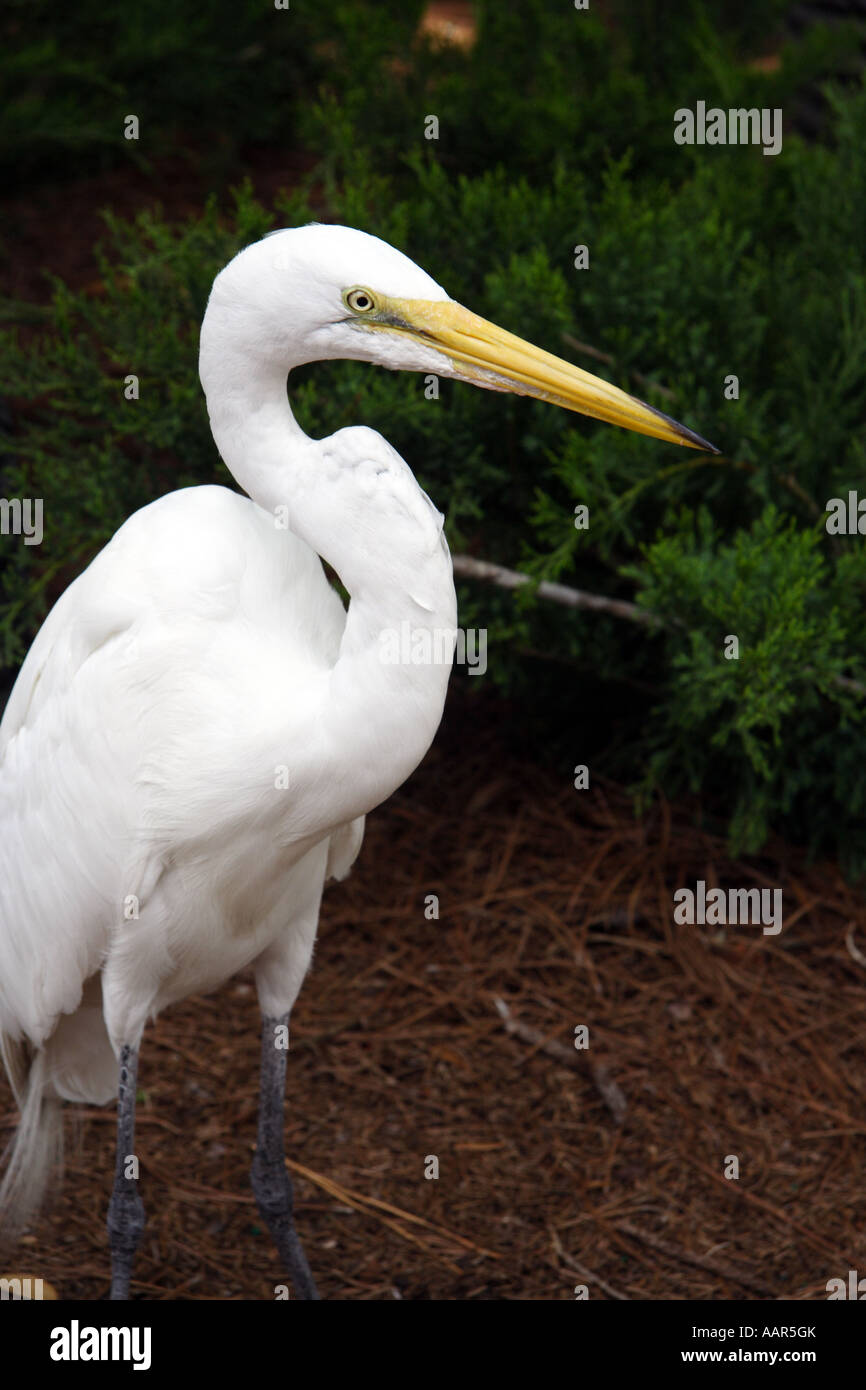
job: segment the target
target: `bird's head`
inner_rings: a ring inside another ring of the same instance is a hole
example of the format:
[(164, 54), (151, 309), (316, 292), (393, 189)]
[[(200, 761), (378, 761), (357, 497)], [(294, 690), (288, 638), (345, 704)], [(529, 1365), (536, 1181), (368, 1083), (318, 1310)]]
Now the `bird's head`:
[(375, 236), (338, 225), (314, 224), (278, 231), (242, 251), (217, 277), (211, 299), (230, 311), (244, 348), (258, 357), (277, 358), (286, 369), (314, 360), (349, 359), (371, 362), (393, 370), (410, 370), (455, 378), (489, 389), (529, 396), (672, 443), (717, 452), (714, 447), (681, 424), (615, 386), (511, 334), (460, 305), (409, 258)]

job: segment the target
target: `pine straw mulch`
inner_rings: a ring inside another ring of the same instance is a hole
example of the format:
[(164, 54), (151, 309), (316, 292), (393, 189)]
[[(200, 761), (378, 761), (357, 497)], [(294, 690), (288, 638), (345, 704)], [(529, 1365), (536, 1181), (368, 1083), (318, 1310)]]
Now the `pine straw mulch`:
[[(583, 1282), (593, 1298), (686, 1299), (826, 1298), (826, 1280), (866, 1266), (866, 1118), (866, 911), (830, 864), (804, 868), (779, 844), (760, 860), (733, 864), (690, 809), (662, 805), (639, 823), (624, 792), (595, 778), (589, 792), (517, 758), (457, 703), (423, 767), (386, 807), (371, 815), (363, 853), (350, 879), (326, 894), (316, 959), (295, 1011), (289, 1060), (287, 1142), (295, 1178), (298, 1225), (324, 1299), (569, 1299)], [(161, 1018), (146, 1034), (141, 1056), (138, 1144), (148, 1221), (132, 1296), (147, 1299), (271, 1299), (283, 1274), (252, 1202), (248, 1181), (257, 1099), (259, 1029), (254, 987), (246, 976)], [(68, 1145), (66, 1183), (8, 1267), (41, 1274), (66, 1298), (104, 1298), (108, 1272), (105, 1214), (113, 1161), (114, 1117), (110, 1108), (86, 1110)], [(674, 926), (671, 893), (702, 878), (712, 885), (783, 888), (786, 925), (780, 938), (758, 929)], [(12, 1107), (6, 1088), (0, 1094), (1, 1141), (12, 1131)], [(590, 1028), (589, 1054), (572, 1046), (579, 1023)], [(739, 1156), (739, 1180), (723, 1176), (727, 1155)], [(425, 917), (426, 895), (439, 895), (439, 920)], [(423, 1176), (429, 1155), (439, 1157), (438, 1181)]]

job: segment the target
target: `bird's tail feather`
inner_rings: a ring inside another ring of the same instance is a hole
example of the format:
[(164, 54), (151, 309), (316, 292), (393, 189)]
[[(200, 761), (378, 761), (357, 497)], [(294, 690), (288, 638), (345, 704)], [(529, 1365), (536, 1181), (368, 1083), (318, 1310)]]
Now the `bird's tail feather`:
[(0, 1033), (0, 1054), (20, 1111), (20, 1122), (7, 1151), (7, 1166), (0, 1185), (0, 1233), (5, 1241), (14, 1239), (40, 1208), (49, 1181), (62, 1170), (63, 1131), (61, 1102), (49, 1081), (46, 1049), (33, 1050), (24, 1040), (16, 1041)]

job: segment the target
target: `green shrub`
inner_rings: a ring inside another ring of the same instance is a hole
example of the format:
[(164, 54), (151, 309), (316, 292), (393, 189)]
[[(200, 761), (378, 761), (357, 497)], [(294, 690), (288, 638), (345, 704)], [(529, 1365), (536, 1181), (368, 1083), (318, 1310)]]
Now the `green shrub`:
[[(436, 158), (451, 171), (477, 174), (500, 163), (541, 183), (554, 160), (589, 172), (633, 150), (641, 178), (668, 174), (674, 161), (682, 177), (706, 156), (706, 150), (671, 147), (673, 109), (715, 93), (722, 105), (787, 106), (803, 83), (853, 62), (857, 31), (847, 26), (810, 26), (798, 42), (784, 44), (784, 0), (741, 0), (724, 6), (692, 0), (615, 0), (603, 10), (576, 11), (566, 0), (485, 0), (477, 5), (478, 41), (469, 53), (417, 37), (425, 0), (382, 0), (362, 6), (349, 0), (291, 0), (289, 9), (276, 10), (272, 0), (214, 0), (199, 6), (154, 0), (116, 9), (94, 0), (63, 6), (45, 0), (6, 0), (0, 22), (0, 175), (5, 179), (88, 174), (116, 163), (148, 164), (159, 155), (180, 154), (216, 185), (242, 171), (245, 150), (263, 145), (295, 152), (303, 145), (333, 174), (351, 180), (360, 149), (399, 183), (399, 161), (424, 145), (424, 118), (435, 113), (441, 122)], [(769, 46), (784, 46), (784, 63), (775, 71), (756, 71), (745, 60)], [(125, 115), (139, 116), (140, 140), (123, 139)]]
[[(442, 381), (438, 402), (424, 400), (423, 380), (349, 363), (318, 364), (292, 374), (291, 395), (302, 425), (316, 435), (359, 421), (380, 429), (404, 455), (447, 517), (451, 546), (605, 596), (635, 600), (660, 620), (647, 628), (471, 583), (461, 584), (461, 622), (489, 629), (489, 677), (466, 681), (470, 692), (495, 684), (507, 697), (519, 735), (566, 769), (580, 760), (630, 779), (641, 792), (700, 790), (708, 815), (726, 820), (734, 848), (756, 851), (772, 828), (842, 859), (852, 874), (866, 867), (864, 537), (826, 535), (825, 503), (866, 483), (862, 422), (866, 415), (866, 91), (833, 98), (827, 144), (805, 145), (787, 133), (783, 158), (741, 148), (676, 153), (671, 141), (671, 71), (697, 54), (727, 97), (751, 91), (735, 51), (756, 35), (747, 5), (731, 7), (727, 36), (708, 35), (703, 13), (640, 44), (651, 11), (639, 5), (606, 43), (592, 15), (571, 13), (587, 45), (549, 44), (555, 19), (534, 3), (486, 9), (477, 55), (446, 55), (421, 47), (409, 68), (394, 67), (387, 26), (341, 11), (327, 78), (302, 118), (323, 132), (316, 198), (338, 219), (384, 236), (416, 258), (453, 296), (506, 327), (615, 380), (701, 432), (724, 450), (720, 458), (688, 452), (533, 403)], [(0, 466), (2, 495), (46, 498), (44, 546), (3, 546), (0, 573), (0, 661), (11, 674), (51, 601), (132, 509), (177, 485), (228, 478), (214, 452), (197, 377), (197, 332), (212, 277), (237, 248), (263, 234), (271, 221), (245, 189), (227, 218), (215, 208), (179, 229), (144, 215), (132, 227), (110, 222), (99, 295), (74, 294), (59, 284), (41, 327), (27, 309), (5, 306), (29, 322), (0, 334), (0, 378), (17, 414)], [(423, 142), (417, 124), (430, 92), (446, 91), (460, 141)], [(568, 103), (571, 63), (621, 107), (593, 109), (588, 134)], [(345, 79), (352, 35), (380, 90)], [(304, 192), (283, 199), (278, 216), (287, 226), (311, 219)], [(521, 30), (514, 13), (535, 16), (518, 81)], [(817, 30), (808, 63), (801, 53), (800, 73), (831, 46)], [(123, 399), (126, 373), (141, 377), (140, 401)], [(783, 71), (754, 89), (776, 95), (791, 78)], [(590, 270), (574, 269), (574, 245), (590, 247)], [(574, 529), (575, 504), (590, 507), (590, 529)], [(739, 660), (725, 659), (725, 638), (739, 637)], [(724, 398), (729, 375), (739, 378), (739, 399)]]

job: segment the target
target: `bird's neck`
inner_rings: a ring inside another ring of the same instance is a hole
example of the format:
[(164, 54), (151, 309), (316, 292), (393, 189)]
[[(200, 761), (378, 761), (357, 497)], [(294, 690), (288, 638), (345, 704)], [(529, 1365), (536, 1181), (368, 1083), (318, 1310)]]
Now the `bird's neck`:
[(451, 561), (443, 549), (436, 553), (419, 560), (411, 575), (384, 588), (371, 585), (352, 595), (338, 660), (330, 677), (326, 725), (338, 734), (337, 747), (352, 747), (353, 785), (347, 787), (346, 811), (353, 817), (383, 802), (412, 773), (427, 752), (441, 721), (453, 659), (457, 612)]
[(200, 375), (206, 398), (211, 429), (219, 454), (240, 486), (263, 509), (274, 514), (289, 502), (293, 467), (300, 462), (311, 441), (294, 418), (287, 395), (286, 370), (266, 357), (231, 348), (229, 335), (221, 332), (211, 319), (209, 310), (202, 327), (200, 354)]
[[(225, 349), (225, 338), (211, 351), (203, 332), (201, 372), (214, 439), (226, 466), (255, 503), (270, 513), (285, 506), (289, 529), (335, 569), (352, 598), (337, 660), (326, 683), (317, 715), (318, 740), (309, 746), (309, 778), (320, 781), (322, 748), (336, 762), (322, 812), (335, 826), (364, 813), (388, 797), (416, 767), (427, 750), (441, 720), (456, 634), (456, 601), (450, 557), (444, 544), (413, 558), (411, 565), (378, 565), (346, 535), (335, 532), (322, 508), (306, 504), (325, 485), (318, 442), (307, 436), (295, 420), (288, 401), (285, 371)], [(381, 538), (381, 550), (388, 550), (388, 537)], [(307, 780), (298, 766), (301, 785)]]

